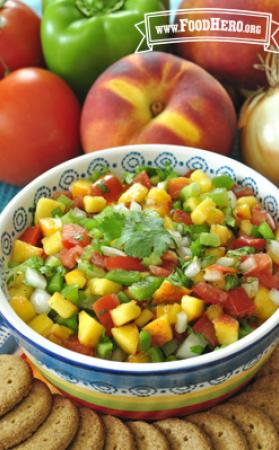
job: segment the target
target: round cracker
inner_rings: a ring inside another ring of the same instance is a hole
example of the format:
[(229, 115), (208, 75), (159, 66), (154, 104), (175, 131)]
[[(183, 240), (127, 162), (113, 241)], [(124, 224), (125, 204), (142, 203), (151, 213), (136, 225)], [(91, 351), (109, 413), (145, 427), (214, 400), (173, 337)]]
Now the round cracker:
[(165, 436), (169, 442), (172, 449), (179, 450), (191, 450), (195, 449), (204, 450), (212, 450), (213, 448), (207, 435), (198, 427), (192, 423), (188, 422), (185, 420), (171, 418), (173, 419), (166, 419), (155, 422), (154, 424)]
[(0, 381), (1, 379), (0, 388), (0, 416), (2, 416), (9, 411), (25, 397), (30, 392), (32, 381), (32, 374), (28, 364), (19, 357), (12, 355), (0, 355)]
[(50, 391), (44, 383), (38, 380), (34, 380), (29, 394), (12, 410), (0, 419), (0, 433), (2, 448), (5, 450), (22, 442), (31, 436), (45, 420), (51, 410), (52, 400), (52, 396)]
[(279, 394), (279, 373), (275, 372), (274, 373), (267, 375), (266, 375), (255, 380), (255, 382), (250, 384), (249, 387), (249, 391), (251, 390), (255, 391), (264, 390), (268, 389)]
[(230, 402), (217, 406), (213, 410), (213, 411), (228, 418), (236, 423), (241, 429), (245, 435), (251, 450), (278, 450), (279, 448), (278, 436), (276, 428), (270, 418), (259, 409), (246, 405)]
[(277, 429), (279, 434), (279, 394), (275, 392), (268, 390), (263, 390), (261, 391), (252, 391), (244, 392), (232, 398), (231, 401), (244, 404), (247, 404), (260, 409), (271, 418)]
[(267, 362), (258, 373), (257, 376), (257, 378), (272, 374), (275, 372), (277, 373), (277, 377), (279, 377), (279, 345), (278, 345), (273, 352), (270, 358)]
[(53, 405), (50, 413), (47, 419), (30, 438), (18, 446), (13, 448), (17, 450), (65, 450), (70, 444), (74, 438), (77, 432), (79, 421), (79, 416), (78, 411), (74, 404), (68, 399), (55, 394), (53, 397)]
[(186, 419), (198, 426), (208, 435), (210, 439), (213, 444), (215, 450), (249, 450), (248, 444), (244, 435), (242, 431), (236, 426), (234, 422), (218, 414), (211, 412), (203, 412), (201, 413), (197, 413), (186, 417)]
[(105, 441), (104, 450), (135, 450), (135, 443), (133, 435), (128, 427), (123, 421), (118, 418), (108, 415), (101, 416), (105, 427)]
[(141, 421), (136, 421), (134, 422), (128, 422), (127, 424), (134, 436), (138, 450), (168, 450), (169, 448), (168, 441), (160, 430), (151, 424)]
[(78, 432), (72, 444), (70, 445), (69, 450), (102, 450), (104, 445), (105, 435), (104, 426), (101, 419), (95, 412), (88, 408), (79, 408), (80, 419), (80, 423)]

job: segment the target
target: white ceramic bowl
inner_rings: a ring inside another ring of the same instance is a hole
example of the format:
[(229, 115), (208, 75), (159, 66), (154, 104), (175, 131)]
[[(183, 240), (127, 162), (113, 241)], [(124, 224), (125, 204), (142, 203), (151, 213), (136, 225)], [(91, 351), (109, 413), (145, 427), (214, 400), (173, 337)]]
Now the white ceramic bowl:
[(180, 175), (191, 169), (200, 168), (211, 176), (223, 173), (227, 174), (244, 186), (250, 186), (261, 200), (264, 206), (278, 222), (278, 205), (279, 191), (273, 184), (251, 169), (236, 161), (217, 154), (192, 148), (156, 144), (121, 147), (92, 153), (66, 162), (42, 175), (25, 187), (9, 204), (0, 216), (0, 269), (2, 273), (2, 288), (0, 294), (0, 311), (26, 354), (41, 373), (63, 392), (100, 411), (115, 414), (123, 417), (153, 419), (183, 414), (205, 408), (222, 400), (247, 383), (269, 356), (278, 341), (279, 321), (279, 310), (261, 326), (246, 337), (224, 349), (186, 360), (153, 364), (131, 364), (102, 360), (76, 353), (52, 343), (32, 330), (20, 319), (9, 305), (7, 298), (3, 268), (10, 255), (14, 240), (30, 223), (36, 201), (42, 196), (50, 196), (57, 190), (67, 189), (73, 180), (79, 177), (85, 177), (94, 169), (106, 166), (119, 175), (124, 171), (132, 171), (139, 165), (143, 164), (163, 167), (167, 160)]

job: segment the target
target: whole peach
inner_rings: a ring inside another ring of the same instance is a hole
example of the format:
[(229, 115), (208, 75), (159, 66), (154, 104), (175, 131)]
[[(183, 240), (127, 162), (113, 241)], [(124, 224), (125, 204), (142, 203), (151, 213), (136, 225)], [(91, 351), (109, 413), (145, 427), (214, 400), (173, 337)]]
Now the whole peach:
[(226, 154), (230, 151), (236, 128), (236, 115), (231, 99), (220, 83), (204, 70), (196, 65), (170, 54), (157, 52), (130, 55), (120, 60), (105, 71), (94, 84), (88, 94), (82, 111), (81, 124), (81, 138), (84, 151), (89, 152), (105, 148), (129, 144), (148, 143), (162, 143), (182, 145), (202, 148)]

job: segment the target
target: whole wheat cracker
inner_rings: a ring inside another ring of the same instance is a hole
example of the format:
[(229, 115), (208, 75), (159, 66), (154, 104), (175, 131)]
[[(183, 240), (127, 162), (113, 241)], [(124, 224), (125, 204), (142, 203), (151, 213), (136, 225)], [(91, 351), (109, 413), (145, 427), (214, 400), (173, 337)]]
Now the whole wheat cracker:
[(53, 395), (53, 405), (50, 413), (47, 419), (31, 437), (18, 446), (13, 448), (17, 450), (65, 450), (70, 444), (74, 438), (78, 429), (79, 419), (78, 411), (74, 404), (70, 400), (59, 395)]
[(270, 418), (260, 410), (249, 405), (245, 405), (231, 402), (226, 403), (215, 407), (214, 406), (213, 411), (228, 418), (236, 423), (241, 429), (245, 435), (251, 450), (279, 450), (278, 434), (276, 428)]
[(77, 434), (74, 440), (70, 446), (68, 450), (102, 450), (104, 445), (105, 438), (105, 434), (104, 427), (102, 420), (94, 411), (88, 408), (79, 408), (80, 420), (79, 429)]
[(154, 423), (154, 424), (165, 436), (169, 442), (171, 448), (177, 450), (191, 450), (195, 449), (204, 450), (213, 450), (213, 446), (208, 437), (201, 429), (192, 423), (188, 422), (184, 420), (180, 419), (170, 418), (172, 419), (166, 419), (160, 420)]
[(279, 393), (279, 373), (275, 372), (274, 373), (267, 375), (264, 376), (257, 379), (252, 383), (248, 386), (249, 391), (252, 390), (256, 390), (256, 391), (269, 389), (273, 391), (274, 392)]
[(242, 431), (237, 427), (235, 423), (225, 417), (215, 413), (210, 411), (206, 412), (197, 413), (184, 418), (188, 420), (198, 426), (208, 435), (212, 442), (215, 450), (249, 450), (248, 444), (246, 439)]
[(32, 375), (31, 370), (26, 362), (25, 362), (19, 357), (12, 355), (0, 355), (0, 381), (1, 379), (0, 388), (0, 416), (2, 416), (10, 410), (28, 394), (31, 388), (32, 380)]
[(104, 450), (136, 450), (136, 445), (132, 434), (128, 426), (120, 419), (110, 415), (103, 415), (102, 418), (105, 428), (105, 441)]
[(133, 422), (127, 422), (128, 427), (129, 427), (133, 434), (137, 445), (137, 450), (168, 450), (169, 446), (168, 442), (163, 433), (157, 428), (151, 424), (146, 422), (140, 421), (135, 421)]
[(30, 437), (44, 421), (50, 412), (52, 404), (52, 396), (50, 391), (44, 383), (38, 380), (34, 380), (29, 394), (12, 410), (0, 419), (0, 440), (3, 450), (5, 450), (20, 443)]

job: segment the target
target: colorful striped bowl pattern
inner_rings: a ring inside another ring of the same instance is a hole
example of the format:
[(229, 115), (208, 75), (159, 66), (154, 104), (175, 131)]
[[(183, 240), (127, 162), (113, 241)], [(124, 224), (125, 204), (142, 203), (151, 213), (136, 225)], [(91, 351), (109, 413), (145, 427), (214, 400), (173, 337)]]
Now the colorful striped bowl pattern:
[(0, 310), (12, 332), (28, 357), (41, 374), (64, 393), (78, 400), (80, 403), (94, 407), (98, 411), (136, 419), (153, 419), (181, 415), (206, 408), (231, 395), (249, 381), (266, 361), (279, 341), (279, 325), (278, 314), (270, 319), (257, 330), (237, 343), (213, 353), (188, 360), (176, 362), (143, 365), (111, 362), (76, 354), (51, 343), (28, 328), (15, 314), (7, 303), (5, 280), (5, 265), (11, 253), (13, 240), (23, 231), (30, 222), (37, 200), (43, 196), (50, 197), (55, 191), (67, 189), (76, 178), (86, 178), (93, 170), (108, 166), (116, 175), (126, 171), (131, 172), (140, 165), (163, 167), (168, 162), (180, 175), (192, 169), (201, 169), (210, 175), (228, 174), (241, 185), (251, 187), (269, 212), (278, 222), (278, 191), (273, 185), (255, 172), (240, 163), (212, 153), (194, 149), (171, 146), (147, 145), (149, 146), (132, 146), (94, 153), (69, 161), (38, 178), (17, 195), (1, 215), (0, 228), (0, 269), (1, 277)]

